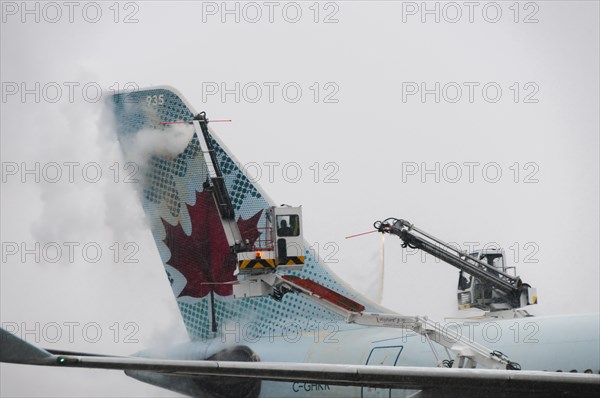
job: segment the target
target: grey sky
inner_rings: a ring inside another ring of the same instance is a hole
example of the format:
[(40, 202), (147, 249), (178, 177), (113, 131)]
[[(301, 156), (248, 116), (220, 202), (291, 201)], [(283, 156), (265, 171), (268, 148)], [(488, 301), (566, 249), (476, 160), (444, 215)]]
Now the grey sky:
[[(38, 13), (21, 15), (21, 2), (2, 2), (1, 51), (1, 151), (3, 166), (1, 239), (3, 243), (98, 242), (104, 253), (98, 264), (83, 260), (79, 250), (72, 265), (63, 257), (56, 265), (12, 255), (1, 262), (1, 322), (39, 330), (25, 337), (34, 343), (45, 324), (58, 323), (64, 336), (53, 344), (42, 336), (40, 345), (124, 355), (186, 336), (152, 237), (145, 226), (131, 185), (113, 182), (111, 163), (120, 162), (119, 182), (126, 174), (115, 141), (105, 130), (107, 119), (84, 99), (95, 97), (94, 89), (113, 90), (131, 82), (138, 87), (168, 84), (178, 89), (198, 109), (214, 119), (234, 119), (211, 127), (277, 203), (302, 204), (306, 237), (344, 280), (370, 298), (377, 298), (380, 237), (375, 234), (344, 241), (344, 236), (370, 230), (373, 222), (391, 216), (405, 219), (447, 241), (501, 244), (525, 281), (538, 288), (541, 303), (530, 311), (537, 315), (592, 312), (600, 310), (599, 237), (599, 2), (561, 2), (557, 1), (477, 3), (469, 23), (469, 8), (430, 1), (429, 8), (439, 8), (439, 24), (433, 14), (421, 15), (421, 2), (291, 2), (276, 3), (271, 23), (264, 3), (228, 3), (239, 10), (239, 24), (233, 14), (222, 15), (221, 2), (150, 2), (119, 3), (118, 16), (112, 2), (78, 3), (69, 22), (69, 10), (58, 2), (62, 17), (41, 3), (28, 3)], [(457, 270), (415, 254), (404, 258), (397, 239), (386, 237), (384, 306), (408, 314), (427, 314), (437, 319), (457, 315), (455, 297)], [(1, 396), (173, 396), (115, 372), (46, 369), (1, 365)], [(34, 183), (32, 175), (6, 174), (5, 167), (23, 162), (29, 167), (50, 162), (97, 162), (105, 173), (99, 182)], [(73, 344), (64, 335), (67, 323), (99, 324), (104, 336), (90, 344), (76, 328)], [(135, 243), (137, 264), (124, 263), (125, 243)], [(38, 81), (40, 100), (30, 93), (21, 98), (23, 85), (34, 90)], [(121, 257), (117, 263), (111, 258), (115, 241)], [(52, 102), (57, 85), (62, 91), (56, 103)], [(126, 342), (129, 332), (140, 342)], [(73, 89), (73, 104), (69, 100), (69, 84)], [(422, 99), (421, 89), (433, 90)], [(222, 88), (232, 90), (222, 98)]]

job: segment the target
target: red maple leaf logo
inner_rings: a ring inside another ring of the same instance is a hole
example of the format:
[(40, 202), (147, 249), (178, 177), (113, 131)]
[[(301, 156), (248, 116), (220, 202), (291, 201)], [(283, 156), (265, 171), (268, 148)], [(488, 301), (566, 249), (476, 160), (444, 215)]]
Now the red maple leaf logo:
[[(185, 288), (178, 296), (205, 297), (211, 290), (222, 296), (232, 295), (232, 286), (228, 282), (237, 281), (233, 274), (236, 268), (236, 256), (231, 252), (212, 194), (208, 189), (201, 192), (196, 192), (196, 203), (192, 206), (186, 204), (190, 216), (192, 229), (191, 235), (186, 235), (180, 223), (174, 226), (162, 219), (166, 234), (164, 241), (171, 253), (171, 258), (166, 262), (179, 271), (186, 278), (187, 282)], [(263, 210), (261, 210), (248, 220), (244, 220), (240, 217), (237, 222), (242, 238), (249, 241), (252, 246), (260, 235), (257, 225)]]

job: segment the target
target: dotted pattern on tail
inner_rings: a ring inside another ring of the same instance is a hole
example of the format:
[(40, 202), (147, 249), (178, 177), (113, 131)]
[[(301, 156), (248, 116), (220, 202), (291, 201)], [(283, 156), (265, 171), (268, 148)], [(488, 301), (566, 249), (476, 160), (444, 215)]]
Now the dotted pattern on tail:
[[(203, 190), (202, 184), (207, 178), (206, 163), (195, 134), (184, 151), (171, 160), (154, 156), (148, 161), (143, 188), (143, 206), (150, 223), (155, 240), (189, 334), (194, 339), (205, 339), (215, 336), (211, 330), (210, 295), (202, 297), (179, 296), (187, 282), (183, 275), (168, 263), (172, 253), (164, 242), (166, 233), (162, 219), (174, 226), (180, 223), (187, 234), (191, 234), (193, 229), (207, 226), (191, 224), (186, 204), (191, 206), (195, 204), (195, 193)], [(317, 323), (322, 329), (326, 323), (340, 321), (341, 317), (308, 299), (294, 294), (286, 294), (280, 302), (268, 297), (241, 299), (214, 294), (216, 320), (220, 331), (229, 323), (239, 323), (248, 337), (280, 336), (287, 327), (301, 328), (303, 333), (314, 329)], [(171, 127), (159, 124), (165, 122), (190, 121), (194, 114), (176, 93), (166, 88), (156, 88), (136, 92), (112, 95), (110, 102), (113, 108), (117, 134), (123, 146), (126, 159), (128, 154), (127, 141), (142, 129), (153, 129), (164, 131)], [(211, 138), (237, 218), (247, 219), (263, 209), (258, 225), (264, 225), (265, 210), (271, 205), (241, 171), (239, 166), (215, 139)], [(362, 298), (350, 292), (307, 250), (305, 254), (305, 265), (302, 270), (289, 273), (304, 278), (309, 278), (360, 303)]]

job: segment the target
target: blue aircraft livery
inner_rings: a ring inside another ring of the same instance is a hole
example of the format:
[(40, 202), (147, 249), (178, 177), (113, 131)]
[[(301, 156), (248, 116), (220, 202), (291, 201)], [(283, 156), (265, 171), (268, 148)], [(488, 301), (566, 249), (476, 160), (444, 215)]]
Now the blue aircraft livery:
[[(307, 318), (325, 323), (329, 321), (340, 322), (342, 317), (299, 295), (286, 295), (280, 302), (267, 297), (237, 300), (232, 297), (231, 283), (235, 281), (236, 257), (231, 254), (215, 203), (210, 192), (204, 191), (203, 184), (209, 178), (205, 156), (201, 149), (196, 131), (182, 152), (169, 158), (153, 155), (140, 168), (145, 174), (143, 181), (143, 206), (167, 274), (189, 334), (194, 339), (207, 339), (215, 336), (220, 326), (231, 320), (252, 323), (251, 333), (262, 336), (282, 334), (277, 325), (299, 325), (308, 333)], [(173, 88), (160, 87), (131, 93), (117, 94), (111, 97), (116, 130), (127, 157), (128, 152), (135, 151), (131, 143), (136, 142), (135, 135), (149, 129), (166, 135), (193, 119), (195, 112)], [(273, 204), (256, 184), (249, 181), (234, 158), (211, 130), (211, 141), (216, 153), (235, 212), (238, 225), (243, 238), (253, 242), (266, 232), (259, 227), (265, 225), (265, 210)], [(288, 274), (310, 279), (352, 300), (356, 300), (374, 311), (375, 307), (332, 276), (329, 269), (307, 249), (304, 269)]]

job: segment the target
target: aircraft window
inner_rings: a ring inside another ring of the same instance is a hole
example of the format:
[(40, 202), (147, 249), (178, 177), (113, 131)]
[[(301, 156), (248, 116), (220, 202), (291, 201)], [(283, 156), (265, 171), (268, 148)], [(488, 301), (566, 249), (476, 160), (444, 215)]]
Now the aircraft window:
[(290, 236), (299, 236), (300, 234), (299, 215), (277, 215), (277, 225), (278, 227), (277, 231), (277, 235), (281, 237)]

